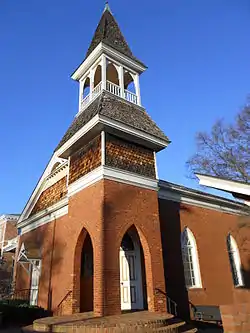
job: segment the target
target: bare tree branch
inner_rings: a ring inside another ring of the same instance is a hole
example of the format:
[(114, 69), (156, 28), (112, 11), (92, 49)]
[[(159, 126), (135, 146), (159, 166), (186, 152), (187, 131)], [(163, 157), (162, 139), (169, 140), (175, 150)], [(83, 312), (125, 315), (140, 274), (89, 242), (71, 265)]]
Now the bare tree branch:
[(197, 151), (187, 162), (187, 166), (190, 176), (193, 177), (195, 173), (199, 173), (228, 178), (234, 180), (243, 181), (250, 184), (250, 102), (250, 97), (248, 102), (237, 115), (233, 124), (227, 124), (222, 120), (217, 121), (213, 126), (210, 133), (202, 132), (197, 133), (196, 137)]

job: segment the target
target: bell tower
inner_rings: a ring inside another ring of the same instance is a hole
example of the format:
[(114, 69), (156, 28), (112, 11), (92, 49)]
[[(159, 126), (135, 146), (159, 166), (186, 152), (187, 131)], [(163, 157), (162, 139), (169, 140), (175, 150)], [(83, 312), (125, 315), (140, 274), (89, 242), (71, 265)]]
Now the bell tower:
[(91, 43), (86, 54), (84, 61), (75, 71), (72, 75), (72, 79), (79, 82), (79, 107), (77, 116), (87, 108), (89, 104), (103, 92), (106, 91), (114, 95), (138, 106), (141, 106), (141, 100), (139, 76), (147, 68), (144, 64), (134, 57), (113, 16), (111, 12), (108, 4), (106, 4), (104, 11)]
[[(75, 253), (74, 271), (72, 285), (74, 303), (73, 313), (86, 308), (82, 302), (92, 295), (88, 304), (92, 304), (95, 315), (106, 315), (117, 314), (124, 310), (132, 310), (147, 309), (151, 311), (166, 311), (166, 302), (158, 202), (158, 179), (156, 161), (156, 153), (166, 147), (170, 142), (168, 138), (155, 123), (142, 106), (140, 86), (140, 74), (146, 70), (146, 66), (134, 56), (123, 35), (107, 3), (84, 59), (72, 75), (72, 79), (79, 83), (79, 106), (74, 119), (54, 152), (58, 158), (68, 160), (67, 193), (69, 200), (69, 225), (84, 229), (82, 235), (88, 234), (93, 245), (93, 270), (92, 293), (88, 294), (89, 286), (85, 280), (81, 280), (79, 266), (85, 235), (78, 243)], [(128, 260), (128, 250), (131, 255)]]

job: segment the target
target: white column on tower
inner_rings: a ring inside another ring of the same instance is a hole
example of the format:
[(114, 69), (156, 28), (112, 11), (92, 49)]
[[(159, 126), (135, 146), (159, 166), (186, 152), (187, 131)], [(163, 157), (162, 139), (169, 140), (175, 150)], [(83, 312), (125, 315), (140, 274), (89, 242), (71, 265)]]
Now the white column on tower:
[(122, 98), (125, 98), (124, 85), (124, 70), (123, 66), (120, 66), (119, 69), (119, 79), (120, 93)]
[(135, 87), (137, 98), (137, 104), (141, 106), (141, 100), (140, 87), (139, 78), (139, 74), (136, 74), (135, 77), (135, 82), (134, 80)]
[(102, 78), (101, 76), (102, 84), (102, 90), (106, 90), (106, 78), (107, 64), (107, 60), (105, 56), (106, 55), (102, 55)]
[(94, 74), (95, 72), (93, 68), (90, 70), (90, 100), (92, 100), (92, 96), (94, 87)]
[(79, 113), (81, 110), (81, 106), (83, 91), (83, 81), (80, 81), (79, 84)]

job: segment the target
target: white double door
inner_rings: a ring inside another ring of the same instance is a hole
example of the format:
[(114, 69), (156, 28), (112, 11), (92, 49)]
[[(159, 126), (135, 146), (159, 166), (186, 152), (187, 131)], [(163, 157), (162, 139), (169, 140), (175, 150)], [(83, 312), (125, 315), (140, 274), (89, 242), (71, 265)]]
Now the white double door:
[(143, 309), (143, 302), (142, 281), (141, 267), (140, 250), (134, 251), (125, 251), (120, 247), (120, 277), (121, 299), (121, 310), (128, 310)]
[(30, 305), (37, 305), (38, 303), (38, 296), (39, 284), (41, 265), (41, 260), (33, 260), (31, 266), (31, 279), (30, 298)]

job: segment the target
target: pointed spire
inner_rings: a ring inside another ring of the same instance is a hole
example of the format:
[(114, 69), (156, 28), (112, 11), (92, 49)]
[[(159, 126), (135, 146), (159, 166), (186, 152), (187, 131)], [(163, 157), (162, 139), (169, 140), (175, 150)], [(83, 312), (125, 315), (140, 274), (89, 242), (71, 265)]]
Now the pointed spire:
[(91, 52), (95, 49), (100, 42), (102, 42), (107, 45), (111, 47), (121, 53), (142, 64), (139, 60), (134, 57), (131, 50), (128, 45), (114, 17), (111, 12), (108, 2), (106, 2), (104, 10), (102, 16), (96, 29), (93, 38), (87, 51), (85, 59), (89, 56)]
[(108, 1), (106, 1), (103, 13), (106, 11), (108, 11), (112, 14)]

